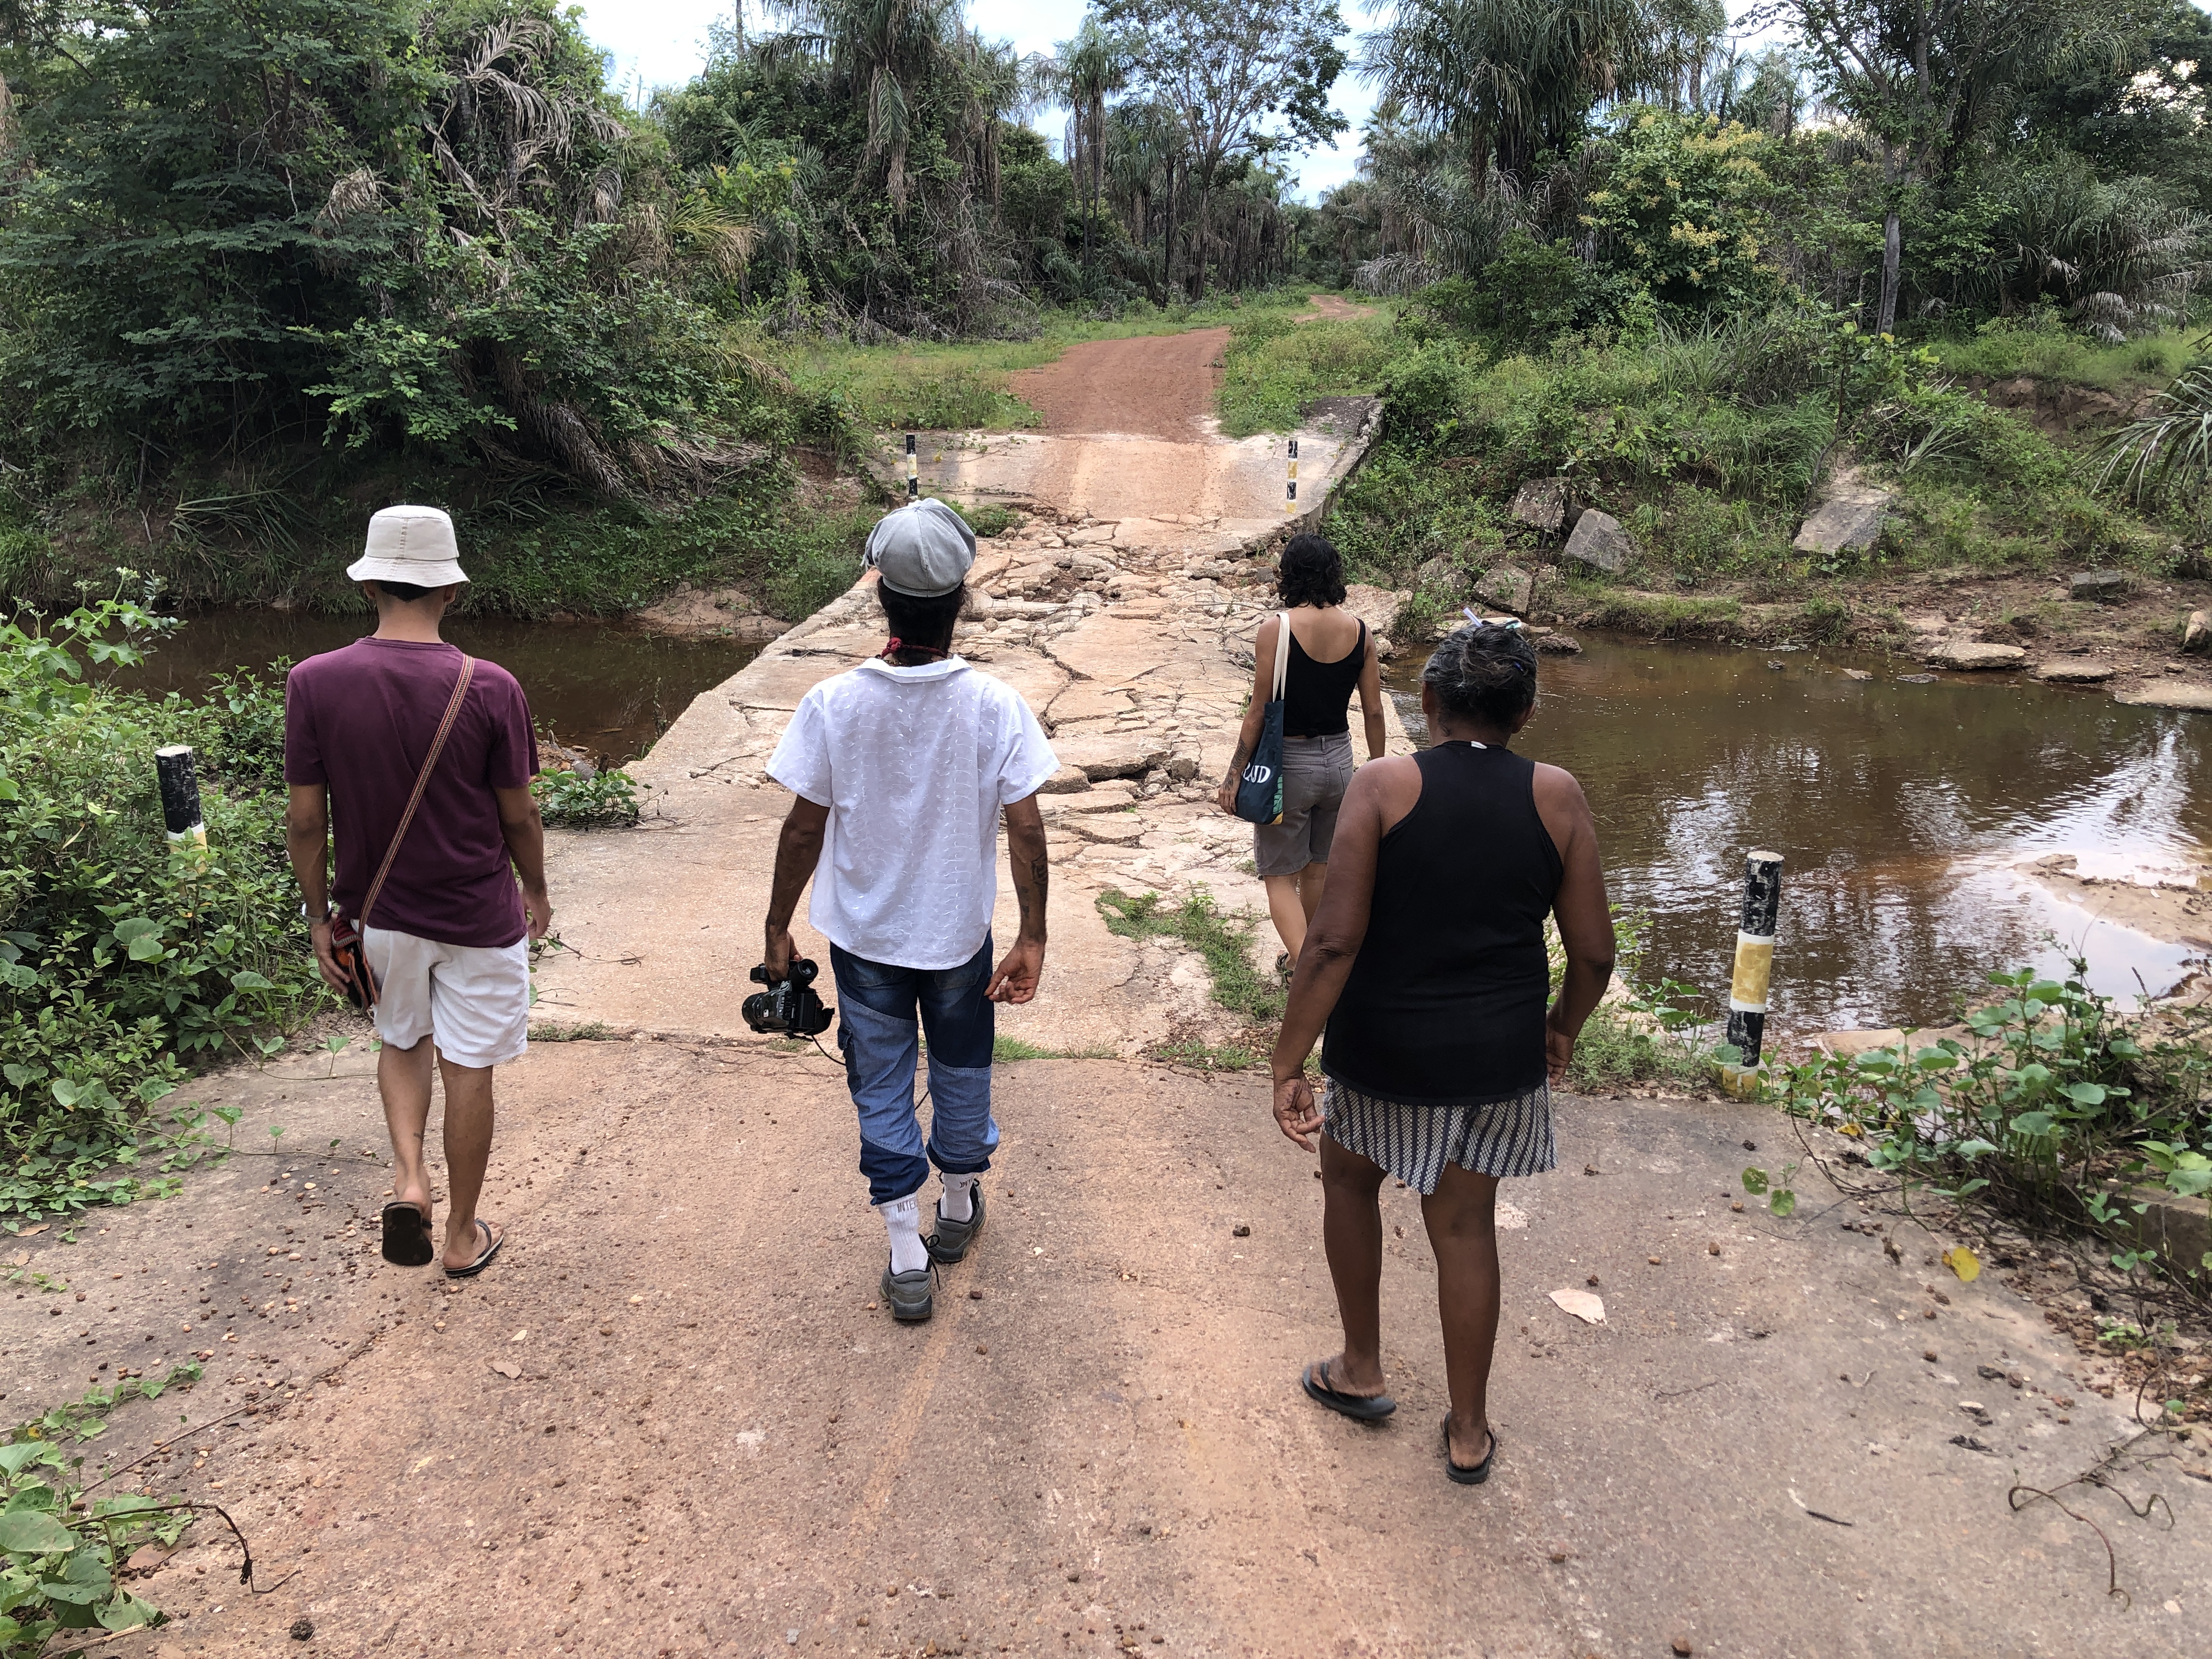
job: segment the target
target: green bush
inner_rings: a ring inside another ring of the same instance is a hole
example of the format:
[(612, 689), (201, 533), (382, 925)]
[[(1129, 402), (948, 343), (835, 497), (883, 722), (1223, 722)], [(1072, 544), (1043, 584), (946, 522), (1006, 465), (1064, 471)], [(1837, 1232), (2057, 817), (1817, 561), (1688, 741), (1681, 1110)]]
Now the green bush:
[(572, 770), (544, 771), (532, 781), (532, 791), (539, 805), (543, 820), (550, 825), (584, 830), (635, 824), (641, 811), (634, 778), (620, 769), (607, 769), (588, 775)]
[(2164, 1261), (2126, 1237), (2128, 1192), (2158, 1188), (2187, 1199), (2212, 1189), (2212, 1118), (2203, 1097), (2206, 1056), (2193, 1042), (2146, 1043), (2118, 1017), (2111, 1000), (2086, 988), (2079, 960), (2064, 981), (2045, 980), (2027, 969), (1990, 975), (1997, 1000), (1967, 1014), (1966, 1036), (1917, 1047), (1910, 1042), (1847, 1057), (1822, 1057), (1785, 1070), (1780, 1080), (1785, 1110), (1858, 1140), (1872, 1168), (1894, 1177), (1907, 1200), (1941, 1200), (1977, 1224), (1991, 1212), (2100, 1230), (2118, 1244), (2118, 1265), (2152, 1268), (2200, 1295), (2212, 1293), (2212, 1253), (2201, 1261)]
[[(184, 1080), (183, 1060), (270, 1052), (322, 995), (295, 919), (298, 901), (283, 845), (283, 791), (274, 778), (269, 733), (281, 720), (281, 690), (234, 676), (219, 698), (202, 706), (118, 693), (103, 682), (105, 669), (136, 663), (157, 634), (177, 624), (119, 595), (49, 619), (28, 612), (0, 627), (0, 1137), (11, 1164), (0, 1176), (0, 1215), (11, 1229), (34, 1214), (129, 1199), (153, 1188), (127, 1169), (156, 1153), (164, 1170), (195, 1158), (184, 1123), (155, 1109)], [(192, 744), (206, 763), (201, 786), (207, 848), (167, 842), (155, 784), (153, 750), (179, 740)]]

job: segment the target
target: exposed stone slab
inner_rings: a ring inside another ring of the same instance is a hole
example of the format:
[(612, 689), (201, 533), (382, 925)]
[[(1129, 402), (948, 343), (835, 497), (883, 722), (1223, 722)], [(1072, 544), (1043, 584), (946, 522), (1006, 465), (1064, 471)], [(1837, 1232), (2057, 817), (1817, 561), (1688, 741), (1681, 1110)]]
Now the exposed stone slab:
[(1564, 557), (1612, 574), (1620, 572), (1633, 556), (1634, 549), (1616, 518), (1594, 509), (1584, 509), (1564, 550)]
[(2152, 681), (2115, 693), (2115, 701), (2129, 705), (2194, 712), (2212, 712), (2212, 685), (2176, 680)]
[(1409, 591), (1385, 589), (1369, 584), (1353, 584), (1348, 586), (1342, 607), (1365, 622), (1371, 634), (1385, 636), (1395, 632), (1399, 611), (1413, 596)]
[(2069, 578), (2069, 596), (2075, 600), (2113, 603), (2124, 599), (2132, 586), (2131, 578), (2124, 572), (2105, 569), (2077, 573)]
[(1955, 641), (1942, 644), (1928, 653), (1926, 660), (1935, 665), (1961, 671), (1989, 671), (2017, 667), (2025, 660), (2026, 652), (2022, 647), (1978, 641)]
[(1167, 739), (1139, 730), (1123, 732), (1061, 734), (1052, 739), (1054, 751), (1065, 764), (1079, 769), (1093, 783), (1104, 779), (1139, 776), (1164, 763), (1173, 751)]
[(1863, 550), (1877, 541), (1895, 493), (1863, 481), (1854, 469), (1846, 469), (1830, 483), (1820, 503), (1802, 523), (1791, 545), (1796, 551), (1815, 554)]
[(2050, 684), (2085, 685), (2100, 684), (2112, 678), (2115, 671), (2111, 665), (2088, 659), (2062, 659), (2039, 663), (2032, 672), (2036, 679)]

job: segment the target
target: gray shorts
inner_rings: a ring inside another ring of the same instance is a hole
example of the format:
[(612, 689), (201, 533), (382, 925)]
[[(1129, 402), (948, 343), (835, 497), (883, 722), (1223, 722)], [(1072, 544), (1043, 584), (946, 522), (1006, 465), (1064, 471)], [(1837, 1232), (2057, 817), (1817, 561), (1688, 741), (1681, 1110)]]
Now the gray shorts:
[(1279, 824), (1255, 826), (1255, 860), (1261, 877), (1294, 875), (1310, 864), (1328, 860), (1341, 801), (1356, 769), (1349, 731), (1320, 737), (1285, 737), (1284, 744), (1282, 817)]
[(1447, 1161), (1471, 1172), (1504, 1178), (1547, 1172), (1556, 1166), (1556, 1151), (1547, 1083), (1540, 1083), (1522, 1095), (1479, 1106), (1418, 1106), (1377, 1100), (1330, 1079), (1323, 1097), (1324, 1133), (1346, 1150), (1369, 1159), (1425, 1196), (1434, 1192)]

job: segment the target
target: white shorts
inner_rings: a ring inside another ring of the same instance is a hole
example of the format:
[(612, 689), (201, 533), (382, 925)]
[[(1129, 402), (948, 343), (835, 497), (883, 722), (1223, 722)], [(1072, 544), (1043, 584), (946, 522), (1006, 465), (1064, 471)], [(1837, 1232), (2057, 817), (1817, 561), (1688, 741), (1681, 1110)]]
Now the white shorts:
[(369, 927), (363, 932), (365, 954), (380, 989), (374, 1019), (380, 1039), (398, 1048), (411, 1048), (426, 1036), (431, 1036), (442, 1059), (462, 1066), (484, 1068), (514, 1060), (526, 1051), (530, 997), (527, 936), (504, 948), (450, 945), (398, 932)]

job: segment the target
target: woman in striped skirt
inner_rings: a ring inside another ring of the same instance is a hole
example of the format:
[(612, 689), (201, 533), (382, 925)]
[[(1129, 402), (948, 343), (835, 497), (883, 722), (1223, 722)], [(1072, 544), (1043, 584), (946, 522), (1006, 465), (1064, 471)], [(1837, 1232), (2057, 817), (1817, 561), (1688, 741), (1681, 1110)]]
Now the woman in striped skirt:
[[(1433, 745), (1415, 757), (1373, 761), (1357, 774), (1341, 807), (1328, 885), (1301, 951), (1273, 1063), (1274, 1114), (1285, 1133), (1305, 1150), (1320, 1130), (1325, 1243), (1345, 1335), (1341, 1353), (1307, 1367), (1303, 1387), (1317, 1403), (1365, 1421), (1395, 1411), (1381, 1363), (1378, 1298), (1382, 1237), (1377, 1196), (1386, 1174), (1419, 1191), (1436, 1261), (1451, 1408), (1443, 1428), (1448, 1474), (1463, 1485), (1486, 1480), (1497, 1449), (1486, 1398), (1501, 1295), (1492, 1212), (1498, 1179), (1547, 1171), (1555, 1165), (1548, 1089), (1567, 1068), (1577, 1036), (1611, 978), (1613, 939), (1592, 816), (1578, 784), (1566, 771), (1514, 755), (1509, 745), (1534, 710), (1537, 655), (1519, 628), (1480, 624), (1459, 629), (1443, 641), (1424, 671), (1422, 702)], [(1568, 962), (1559, 995), (1551, 1003), (1543, 922), (1555, 915)], [(1317, 1106), (1304, 1066), (1324, 1026), (1325, 1099)]]

